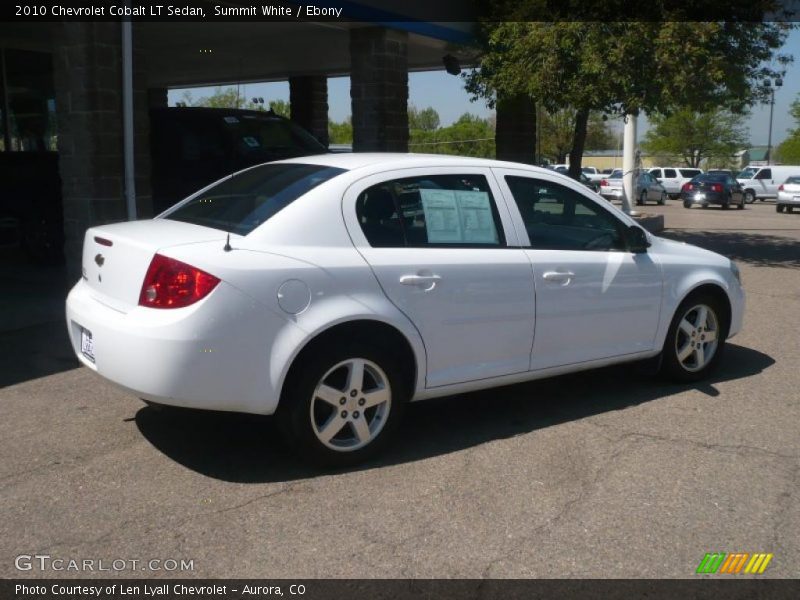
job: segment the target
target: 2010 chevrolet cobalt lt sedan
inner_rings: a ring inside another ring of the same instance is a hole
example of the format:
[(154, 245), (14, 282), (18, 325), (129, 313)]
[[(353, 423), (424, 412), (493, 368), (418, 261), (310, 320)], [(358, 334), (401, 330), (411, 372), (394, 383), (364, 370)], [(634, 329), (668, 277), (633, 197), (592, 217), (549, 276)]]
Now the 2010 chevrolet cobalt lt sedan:
[(201, 190), (154, 219), (93, 227), (85, 234), (82, 277), (67, 298), (67, 323), (74, 350), (84, 365), (150, 403), (275, 415), (287, 436), (308, 458), (336, 466), (362, 460), (385, 444), (398, 423), (408, 402), (630, 361), (658, 357), (663, 372), (682, 381), (704, 377), (720, 359), (724, 342), (741, 329), (745, 299), (735, 264), (709, 251), (655, 237), (581, 184), (555, 172), (519, 164), (458, 157), (381, 154), (337, 154), (268, 163), (240, 171)]

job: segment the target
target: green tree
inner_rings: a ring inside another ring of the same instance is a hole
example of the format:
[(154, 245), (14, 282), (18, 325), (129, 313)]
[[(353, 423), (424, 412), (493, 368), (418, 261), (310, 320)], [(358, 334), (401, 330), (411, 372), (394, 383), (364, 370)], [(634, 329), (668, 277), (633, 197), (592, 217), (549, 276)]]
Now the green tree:
[(438, 112), (431, 107), (420, 110), (413, 105), (409, 105), (408, 110), (409, 130), (415, 130), (432, 131), (438, 129), (440, 125), (440, 118)]
[(455, 123), (447, 127), (441, 127), (435, 130), (411, 129), (410, 134), (409, 149), (413, 152), (457, 155), (490, 158), (495, 157), (494, 136), (494, 126), (491, 119), (485, 119), (465, 112)]
[[(538, 124), (542, 155), (556, 163), (564, 163), (574, 144), (574, 134), (577, 115), (575, 109), (562, 109), (549, 113), (541, 110)], [(600, 113), (593, 112), (589, 115), (585, 145), (587, 150), (600, 150), (614, 147), (614, 137), (609, 130), (607, 123)]]
[[(745, 22), (737, 19), (727, 22), (692, 22), (680, 19), (686, 15), (661, 11), (661, 21), (650, 22), (574, 21), (535, 22), (535, 13), (542, 8), (540, 0), (495, 1), (491, 3), (499, 19), (489, 19), (482, 23), (477, 45), (478, 67), (465, 75), (467, 90), (492, 105), (498, 96), (529, 95), (551, 113), (569, 106), (577, 110), (570, 157), (571, 173), (577, 177), (586, 141), (591, 111), (609, 114), (668, 113), (684, 106), (700, 112), (721, 106), (738, 113), (757, 102), (766, 100), (768, 93), (761, 84), (764, 78), (777, 76), (790, 57), (776, 54), (792, 26), (786, 22)], [(774, 0), (754, 0), (748, 5), (749, 14), (777, 7)]]
[(329, 143), (332, 144), (352, 144), (353, 140), (353, 131), (351, 118), (349, 117), (340, 123), (329, 119), (328, 123)]
[(789, 136), (776, 149), (774, 157), (784, 163), (793, 165), (800, 164), (800, 97), (791, 104), (790, 112), (798, 127), (790, 131)]
[(697, 168), (705, 160), (728, 162), (733, 155), (747, 143), (748, 134), (744, 126), (744, 116), (721, 109), (716, 109), (703, 112), (697, 112), (684, 108), (669, 115), (654, 114), (649, 116), (651, 127), (647, 132), (642, 144), (642, 149), (653, 155), (680, 160), (687, 166)]
[[(241, 94), (237, 87), (230, 87), (224, 88), (218, 85), (210, 96), (205, 96), (195, 99), (189, 91), (184, 92), (181, 98), (181, 103), (186, 106), (259, 110), (265, 110), (263, 103), (255, 103), (250, 99)], [(275, 113), (288, 118), (290, 115), (290, 108), (289, 103), (283, 100), (273, 100), (268, 103), (269, 109), (273, 110)]]
[(290, 105), (287, 101), (283, 100), (273, 100), (268, 102), (269, 109), (278, 115), (288, 118), (290, 118)]

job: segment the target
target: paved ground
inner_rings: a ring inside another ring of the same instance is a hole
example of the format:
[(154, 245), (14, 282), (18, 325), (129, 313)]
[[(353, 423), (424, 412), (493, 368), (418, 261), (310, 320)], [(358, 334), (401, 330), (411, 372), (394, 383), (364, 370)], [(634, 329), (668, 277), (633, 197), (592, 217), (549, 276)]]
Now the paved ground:
[(710, 381), (693, 387), (656, 382), (635, 367), (615, 368), (414, 405), (403, 428), (401, 441), (379, 462), (341, 473), (316, 473), (299, 463), (277, 442), (269, 419), (190, 412), (171, 417), (156, 413), (82, 369), (70, 369), (62, 359), (38, 359), (34, 367), (19, 367), (29, 361), (30, 343), (17, 353), (7, 345), (34, 338), (60, 356), (60, 323), (24, 325), (2, 334), (4, 383), (14, 383), (0, 392), (0, 576), (16, 576), (14, 556), (39, 553), (70, 559), (194, 559), (194, 576), (334, 577), (691, 577), (706, 551), (774, 552), (767, 576), (800, 577), (800, 497), (798, 493), (800, 401), (800, 215), (776, 215), (773, 204), (757, 204), (744, 211), (686, 210), (675, 203), (647, 210), (665, 212), (669, 236), (717, 249), (740, 260), (749, 302), (744, 332), (730, 343), (723, 367)]

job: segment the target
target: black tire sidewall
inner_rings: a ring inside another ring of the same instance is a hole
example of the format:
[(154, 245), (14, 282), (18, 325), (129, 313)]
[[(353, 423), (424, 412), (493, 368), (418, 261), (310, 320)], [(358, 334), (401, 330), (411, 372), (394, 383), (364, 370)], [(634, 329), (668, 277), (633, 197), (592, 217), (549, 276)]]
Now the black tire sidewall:
[[(730, 324), (723, 320), (724, 313), (719, 301), (713, 296), (706, 293), (700, 292), (691, 294), (684, 299), (676, 310), (671, 321), (662, 350), (662, 373), (670, 379), (684, 382), (697, 381), (707, 376), (716, 368), (723, 353)], [(675, 339), (680, 321), (688, 310), (693, 306), (698, 304), (704, 304), (712, 308), (717, 318), (719, 328), (717, 349), (710, 362), (700, 370), (695, 372), (687, 371), (681, 364), (677, 357), (677, 350), (675, 346)]]
[[(380, 451), (393, 436), (402, 418), (410, 394), (404, 373), (390, 351), (379, 345), (366, 341), (353, 340), (345, 342), (321, 346), (309, 355), (302, 358), (303, 362), (290, 375), (286, 382), (276, 416), (286, 441), (306, 460), (317, 465), (327, 467), (343, 467), (362, 462)], [(352, 358), (362, 358), (377, 364), (387, 376), (392, 392), (391, 405), (387, 421), (377, 437), (366, 446), (355, 451), (339, 452), (328, 448), (315, 436), (310, 419), (310, 406), (315, 387), (325, 373), (338, 363)]]

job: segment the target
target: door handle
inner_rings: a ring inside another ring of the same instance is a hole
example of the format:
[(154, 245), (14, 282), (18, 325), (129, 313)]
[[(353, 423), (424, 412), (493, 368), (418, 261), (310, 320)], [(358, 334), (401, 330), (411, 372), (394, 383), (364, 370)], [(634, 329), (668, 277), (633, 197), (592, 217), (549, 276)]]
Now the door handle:
[(571, 279), (575, 277), (575, 273), (568, 271), (563, 272), (557, 271), (552, 271), (543, 273), (543, 277), (546, 281), (561, 282), (565, 285), (568, 284)]
[(400, 284), (405, 285), (421, 287), (427, 290), (433, 289), (435, 286), (442, 278), (438, 275), (405, 275), (400, 277)]

